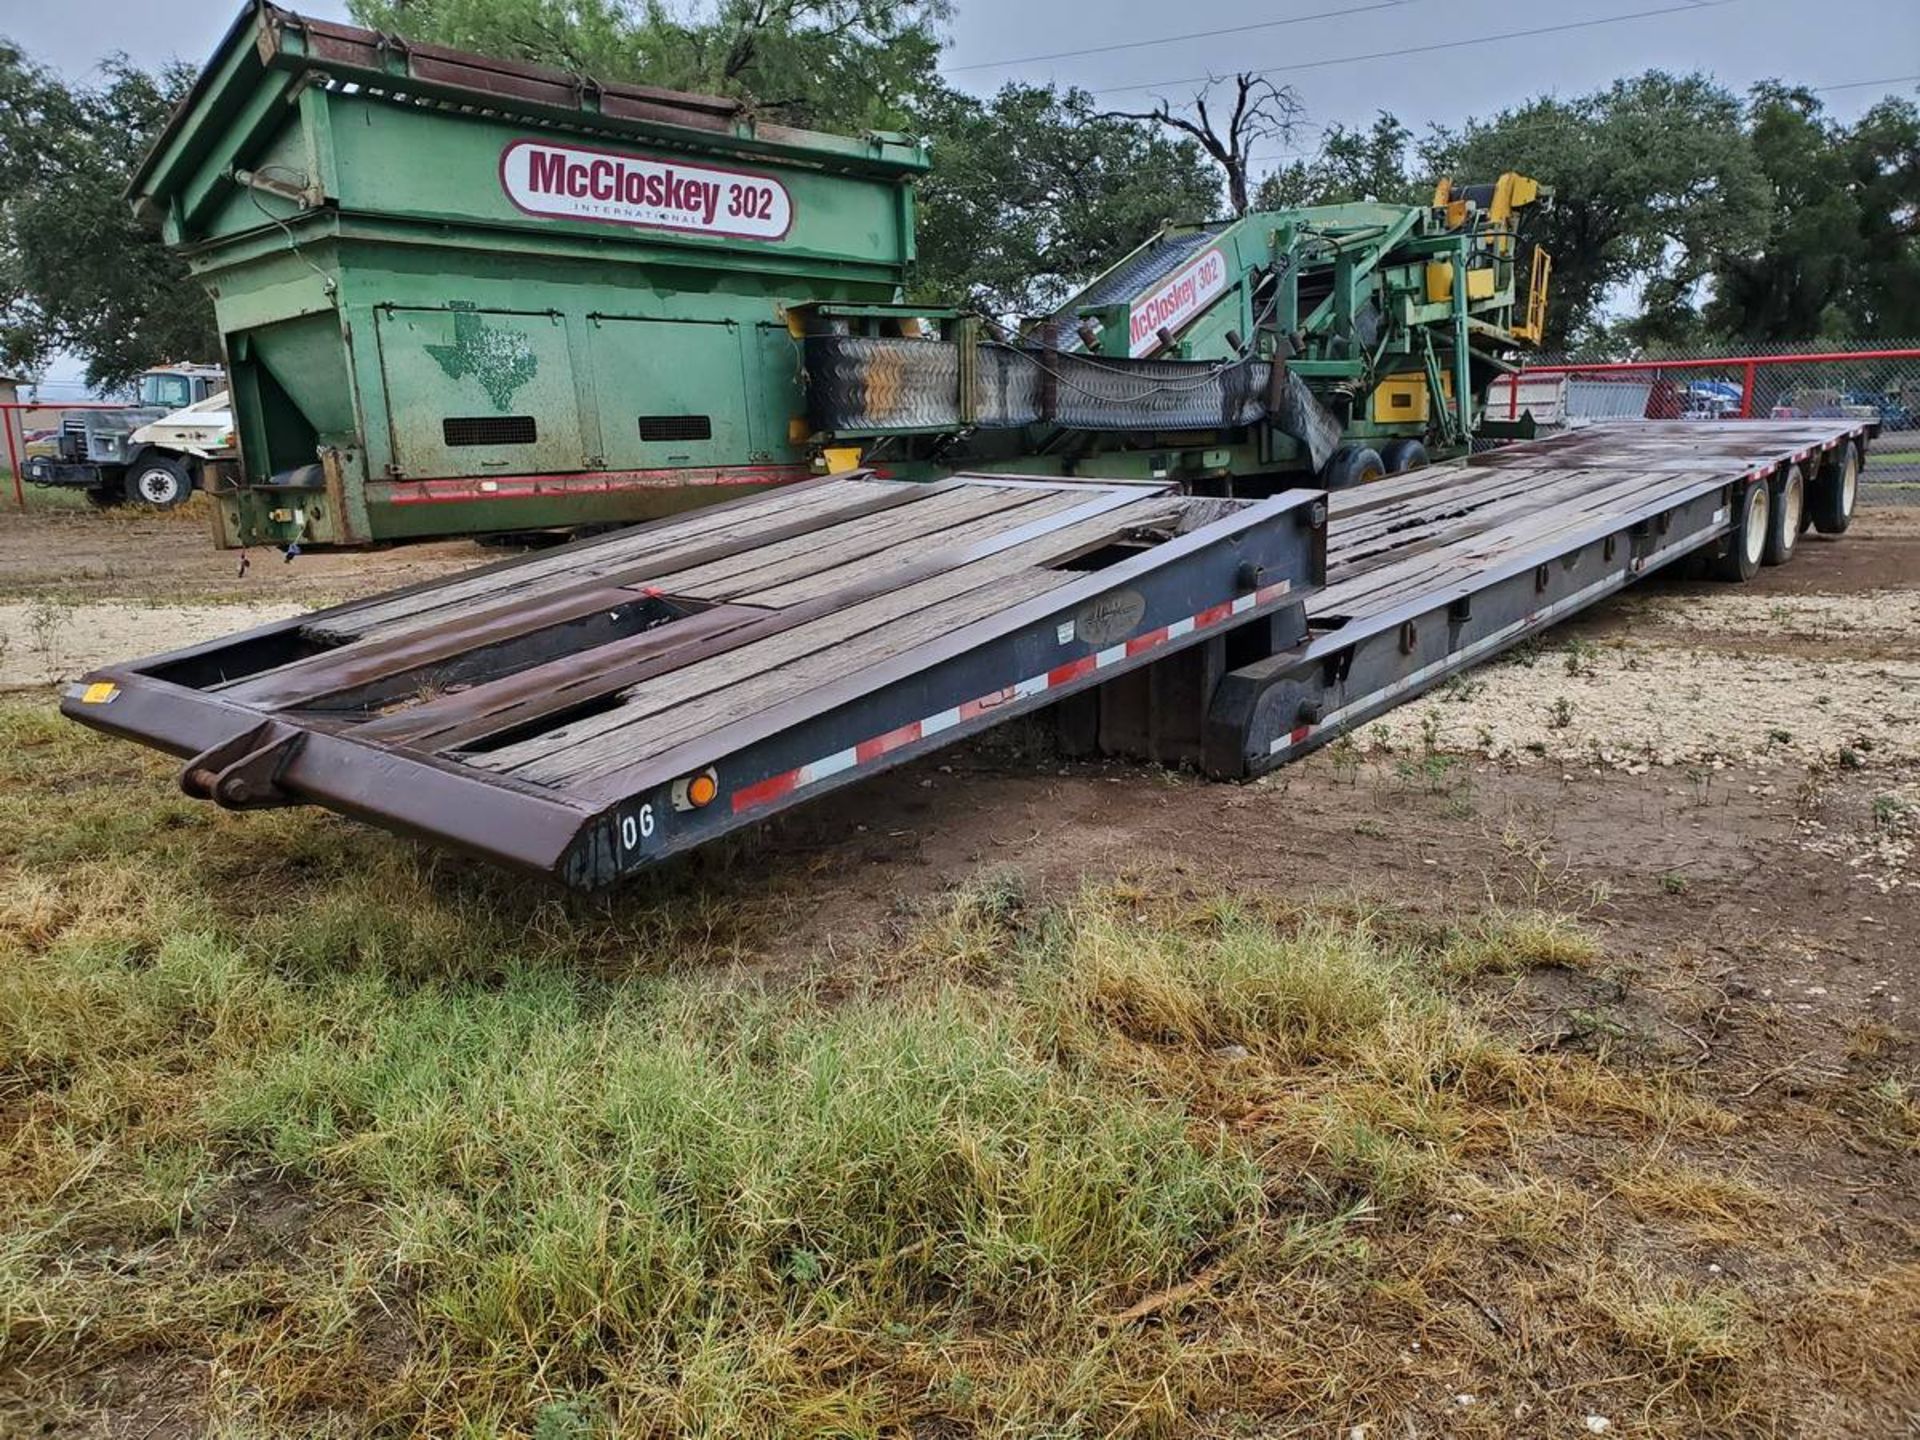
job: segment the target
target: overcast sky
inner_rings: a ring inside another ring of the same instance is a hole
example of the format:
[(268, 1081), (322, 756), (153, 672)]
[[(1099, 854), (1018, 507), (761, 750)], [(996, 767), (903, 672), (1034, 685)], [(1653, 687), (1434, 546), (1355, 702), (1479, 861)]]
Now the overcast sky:
[[(1085, 86), (1114, 108), (1147, 108), (1156, 94), (1182, 101), (1210, 74), (1257, 68), (1298, 91), (1310, 122), (1298, 149), (1310, 150), (1319, 129), (1333, 122), (1363, 125), (1385, 107), (1416, 128), (1492, 112), (1540, 93), (1579, 93), (1647, 68), (1706, 69), (1735, 89), (1772, 76), (1818, 88), (1835, 114), (1852, 117), (1890, 91), (1912, 95), (1920, 84), (1920, 0), (1551, 0), (1524, 6), (1501, 0), (1230, 0), (1170, 5), (1161, 0), (955, 0), (945, 64), (952, 82), (986, 92), (1011, 79)], [(145, 62), (174, 57), (203, 62), (240, 8), (223, 0), (0, 0), (0, 31), (35, 57), (81, 79), (105, 51), (121, 49)], [(346, 19), (346, 0), (291, 0), (290, 9)]]

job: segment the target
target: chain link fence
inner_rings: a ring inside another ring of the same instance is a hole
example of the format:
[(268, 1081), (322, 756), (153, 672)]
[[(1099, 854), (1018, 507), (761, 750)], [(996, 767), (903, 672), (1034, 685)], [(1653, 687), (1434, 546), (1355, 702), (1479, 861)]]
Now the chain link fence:
[(1490, 419), (1531, 410), (1539, 424), (1553, 426), (1613, 419), (1876, 418), (1883, 427), (1863, 476), (1863, 503), (1920, 505), (1920, 340), (1851, 347), (1835, 343), (1775, 346), (1733, 354), (1682, 352), (1647, 355), (1629, 361), (1599, 362), (1557, 355), (1531, 356), (1517, 378), (1496, 384), (1487, 401)]

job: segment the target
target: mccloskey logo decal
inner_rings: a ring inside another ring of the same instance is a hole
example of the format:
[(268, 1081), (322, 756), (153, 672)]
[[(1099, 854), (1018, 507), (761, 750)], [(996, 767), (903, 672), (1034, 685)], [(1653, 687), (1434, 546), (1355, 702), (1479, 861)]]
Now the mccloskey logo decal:
[(1219, 249), (1210, 248), (1162, 284), (1133, 302), (1130, 317), (1130, 356), (1140, 358), (1160, 348), (1160, 330), (1176, 332), (1226, 289), (1227, 265)]
[(783, 184), (770, 176), (523, 139), (502, 151), (499, 178), (508, 197), (521, 211), (550, 218), (611, 223), (678, 231), (769, 240), (783, 238), (792, 224), (792, 199)]

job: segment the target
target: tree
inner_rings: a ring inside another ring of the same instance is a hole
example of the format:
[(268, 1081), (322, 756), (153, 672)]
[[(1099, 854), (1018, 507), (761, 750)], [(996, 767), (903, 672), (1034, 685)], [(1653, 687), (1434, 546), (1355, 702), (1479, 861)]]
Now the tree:
[(1536, 222), (1536, 235), (1554, 257), (1554, 282), (1547, 327), (1549, 344), (1576, 342), (1595, 324), (1608, 297), (1636, 283), (1641, 287), (1641, 317), (1627, 328), (1638, 342), (1680, 339), (1697, 329), (1696, 293), (1721, 255), (1760, 244), (1773, 197), (1743, 126), (1740, 100), (1704, 75), (1677, 76), (1651, 71), (1581, 98), (1538, 100), (1452, 134), (1442, 132), (1425, 149), (1436, 170), (1478, 182), (1515, 169), (1555, 188), (1554, 204)]
[(949, 14), (946, 0), (722, 0), (711, 13), (678, 18), (657, 2), (636, 8), (615, 0), (353, 0), (350, 11), (361, 24), (459, 48), (545, 63), (605, 80), (631, 81), (738, 98), (790, 125), (840, 131), (904, 126), (927, 95), (940, 87), (934, 67), (941, 45), (935, 27)]
[(90, 383), (115, 389), (156, 362), (216, 358), (219, 352), (210, 301), (183, 262), (133, 217), (123, 193), (133, 170), (191, 79), (192, 71), (177, 67), (149, 75), (118, 56), (103, 63), (104, 84), (91, 88), (74, 88), (0, 41), (0, 357), (10, 367), (33, 373), (63, 350), (84, 359)]
[(614, 0), (355, 0), (356, 19), (419, 39), (550, 63), (599, 76), (739, 96), (786, 122), (843, 132), (872, 127), (903, 129), (930, 141), (936, 166), (920, 185), (920, 293), (930, 299), (970, 298), (996, 312), (1038, 312), (1141, 242), (1167, 220), (1209, 218), (1218, 206), (1218, 187), (1196, 145), (1168, 140), (1153, 123), (1099, 115), (1085, 93), (1014, 85), (985, 101), (945, 87), (934, 70), (946, 0), (891, 5), (880, 0), (723, 0), (709, 18), (678, 19), (655, 5), (635, 12)]
[(1755, 87), (1749, 102), (1748, 133), (1774, 196), (1765, 234), (1756, 246), (1722, 255), (1714, 271), (1714, 293), (1705, 314), (1714, 332), (1746, 343), (1828, 338), (1906, 337), (1920, 330), (1920, 115), (1908, 100), (1885, 100), (1850, 129), (1831, 122), (1812, 93), (1771, 82)]
[(1184, 112), (1178, 112), (1163, 98), (1149, 112), (1110, 112), (1110, 118), (1152, 122), (1190, 137), (1222, 170), (1233, 215), (1245, 215), (1251, 204), (1250, 169), (1255, 146), (1267, 139), (1290, 141), (1305, 110), (1295, 93), (1249, 71), (1233, 76), (1231, 99), (1222, 106), (1209, 107), (1213, 83), (1194, 96)]
[(1381, 111), (1366, 130), (1335, 124), (1324, 133), (1319, 151), (1312, 158), (1296, 160), (1264, 176), (1257, 189), (1254, 202), (1257, 209), (1278, 209), (1353, 201), (1370, 196), (1387, 203), (1422, 203), (1431, 195), (1434, 180), (1414, 173), (1413, 132), (1389, 112)]
[(924, 114), (935, 164), (920, 186), (920, 288), (928, 297), (969, 297), (990, 312), (1036, 314), (1050, 309), (1075, 288), (1138, 245), (1166, 222), (1209, 218), (1219, 205), (1218, 185), (1195, 143), (1171, 141), (1149, 124), (1096, 112), (1086, 92), (1010, 84), (988, 102), (947, 90)]

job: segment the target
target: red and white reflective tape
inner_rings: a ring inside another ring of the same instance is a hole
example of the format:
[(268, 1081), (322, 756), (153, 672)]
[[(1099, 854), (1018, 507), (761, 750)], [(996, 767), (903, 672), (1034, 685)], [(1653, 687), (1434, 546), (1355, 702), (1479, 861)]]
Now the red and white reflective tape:
[(1212, 628), (1281, 596), (1290, 589), (1289, 582), (1280, 582), (1210, 607), (1195, 614), (1054, 667), (1042, 673), (869, 738), (847, 748), (744, 787), (733, 794), (731, 803), (734, 814), (762, 806), (847, 770), (867, 765), (894, 751), (936, 735), (995, 710), (1052, 691), (1195, 632)]

